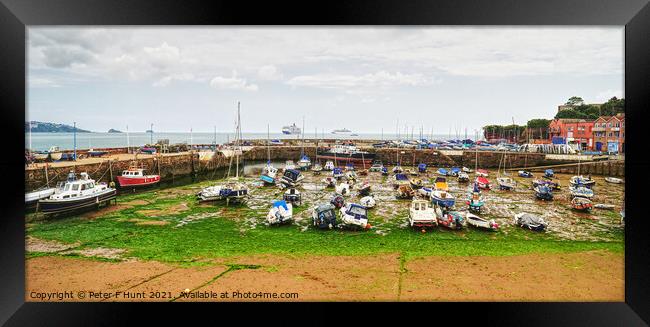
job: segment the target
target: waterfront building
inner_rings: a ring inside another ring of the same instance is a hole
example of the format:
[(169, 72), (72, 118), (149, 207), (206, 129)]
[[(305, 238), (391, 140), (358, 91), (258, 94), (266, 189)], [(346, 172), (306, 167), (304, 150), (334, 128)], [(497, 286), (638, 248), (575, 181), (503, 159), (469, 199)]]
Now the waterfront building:
[(594, 146), (594, 150), (613, 153), (625, 153), (625, 115), (621, 113), (614, 116), (602, 116), (595, 120), (593, 130)]
[(583, 150), (594, 150), (593, 128), (595, 123), (593, 120), (560, 118), (560, 119), (553, 119), (549, 125), (549, 140), (551, 140), (553, 144), (567, 144), (576, 146)]

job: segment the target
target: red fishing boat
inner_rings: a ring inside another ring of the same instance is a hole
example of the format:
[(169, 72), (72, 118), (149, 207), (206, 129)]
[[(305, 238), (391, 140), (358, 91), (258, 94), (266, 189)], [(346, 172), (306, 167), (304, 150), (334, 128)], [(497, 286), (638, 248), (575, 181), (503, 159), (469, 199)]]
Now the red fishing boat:
[(121, 187), (135, 187), (152, 185), (157, 183), (161, 180), (159, 175), (144, 175), (144, 169), (139, 167), (132, 167), (122, 172), (122, 175), (117, 177), (118, 182)]
[(477, 176), (479, 177), (476, 177), (476, 181), (475, 181), (480, 189), (490, 189), (491, 187), (489, 180), (486, 178), (481, 176)]

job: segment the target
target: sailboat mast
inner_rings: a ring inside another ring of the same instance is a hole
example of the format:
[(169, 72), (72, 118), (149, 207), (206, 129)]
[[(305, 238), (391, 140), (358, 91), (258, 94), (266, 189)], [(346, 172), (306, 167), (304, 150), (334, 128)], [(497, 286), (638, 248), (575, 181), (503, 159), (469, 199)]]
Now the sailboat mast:
[(130, 153), (130, 143), (129, 132), (128, 125), (126, 125), (126, 129), (127, 145), (127, 153)]
[(301, 160), (303, 155), (304, 157), (304, 142), (305, 126), (305, 120), (303, 115), (303, 119), (302, 134), (302, 141), (301, 156)]
[(239, 144), (241, 134), (240, 125), (240, 102), (238, 101), (237, 119), (236, 132), (236, 140), (235, 138), (236, 145), (235, 149), (236, 148), (235, 152), (236, 156), (236, 178), (239, 179), (238, 175), (239, 169), (239, 151), (241, 150)]
[(271, 125), (267, 124), (267, 165), (270, 165), (270, 126)]

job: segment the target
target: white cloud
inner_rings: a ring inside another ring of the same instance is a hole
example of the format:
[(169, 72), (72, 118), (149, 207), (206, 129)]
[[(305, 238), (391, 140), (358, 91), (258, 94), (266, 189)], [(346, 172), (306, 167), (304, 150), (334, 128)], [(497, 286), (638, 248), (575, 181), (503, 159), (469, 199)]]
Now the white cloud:
[(293, 86), (312, 87), (326, 89), (341, 89), (351, 94), (364, 92), (364, 90), (383, 89), (399, 86), (417, 86), (429, 83), (428, 79), (420, 74), (404, 74), (400, 72), (392, 73), (384, 71), (360, 75), (332, 74), (323, 74), (296, 76), (287, 81), (287, 84)]
[(28, 77), (28, 82), (30, 87), (38, 87), (36, 88), (45, 87), (60, 87), (61, 85), (54, 81), (50, 79), (46, 78), (42, 78), (36, 77), (34, 78)]
[(283, 76), (282, 75), (274, 65), (267, 65), (260, 67), (258, 70), (258, 77), (262, 80), (278, 80), (283, 78)]
[(624, 98), (623, 92), (619, 89), (615, 90), (613, 89), (609, 89), (598, 93), (594, 98), (594, 102), (597, 103), (602, 103), (606, 102), (613, 97), (615, 97), (620, 98), (618, 99)]
[(247, 83), (246, 79), (238, 78), (237, 73), (233, 71), (232, 77), (224, 77), (218, 76), (213, 78), (210, 82), (210, 86), (217, 89), (231, 90), (254, 91), (258, 91), (258, 86), (255, 84), (251, 84)]

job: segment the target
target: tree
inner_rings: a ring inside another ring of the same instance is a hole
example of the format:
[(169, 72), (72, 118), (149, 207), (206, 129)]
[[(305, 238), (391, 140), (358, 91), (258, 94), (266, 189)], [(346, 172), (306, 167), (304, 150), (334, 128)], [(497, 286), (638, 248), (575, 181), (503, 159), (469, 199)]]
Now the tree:
[(575, 106), (582, 105), (584, 104), (584, 100), (580, 97), (576, 96), (573, 96), (569, 98), (565, 104), (568, 105)]

